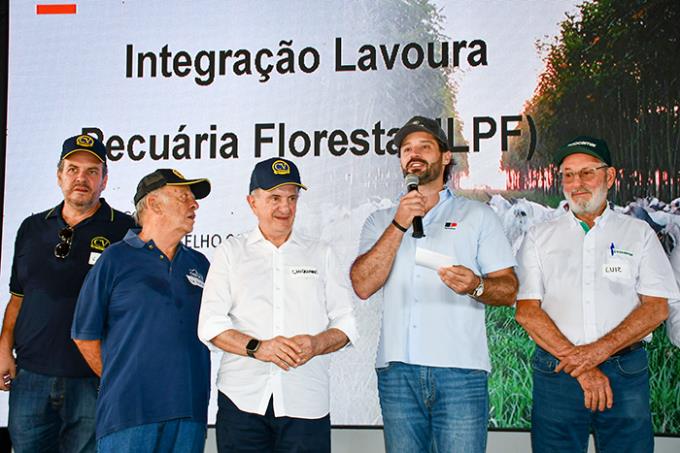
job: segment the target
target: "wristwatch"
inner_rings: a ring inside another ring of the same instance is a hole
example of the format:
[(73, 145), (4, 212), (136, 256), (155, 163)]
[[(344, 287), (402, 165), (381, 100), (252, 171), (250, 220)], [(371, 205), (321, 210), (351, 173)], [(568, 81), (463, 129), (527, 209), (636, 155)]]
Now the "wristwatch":
[(470, 294), (472, 297), (477, 298), (481, 297), (484, 291), (484, 279), (480, 275), (479, 280), (480, 278), (480, 282), (479, 284)]
[(259, 348), (261, 343), (261, 341), (257, 339), (253, 338), (247, 343), (246, 348), (246, 352), (249, 357), (254, 358), (255, 358), (255, 354)]

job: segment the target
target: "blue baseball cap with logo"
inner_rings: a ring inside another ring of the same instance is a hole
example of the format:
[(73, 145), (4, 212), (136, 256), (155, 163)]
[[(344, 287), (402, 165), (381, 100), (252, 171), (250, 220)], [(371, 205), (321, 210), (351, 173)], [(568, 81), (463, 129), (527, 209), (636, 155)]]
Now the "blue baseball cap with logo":
[(106, 164), (107, 157), (105, 145), (99, 140), (87, 134), (83, 134), (68, 138), (64, 141), (60, 158), (62, 160), (77, 152), (86, 152), (91, 154), (98, 158), (102, 163)]
[(261, 189), (267, 191), (275, 189), (283, 185), (292, 184), (306, 190), (308, 188), (302, 184), (298, 168), (293, 162), (286, 159), (278, 158), (270, 158), (256, 164), (251, 175), (249, 193), (256, 189)]

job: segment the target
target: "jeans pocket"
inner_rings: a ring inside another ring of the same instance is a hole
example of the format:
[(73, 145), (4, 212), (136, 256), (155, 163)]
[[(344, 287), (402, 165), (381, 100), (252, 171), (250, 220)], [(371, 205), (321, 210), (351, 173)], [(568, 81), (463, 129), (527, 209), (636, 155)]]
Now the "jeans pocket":
[(555, 372), (555, 368), (557, 367), (558, 361), (556, 358), (541, 349), (536, 349), (536, 350), (532, 358), (531, 364), (534, 371), (540, 373), (548, 375), (557, 375)]
[(642, 349), (637, 350), (616, 358), (616, 368), (619, 373), (624, 376), (632, 376), (641, 374), (646, 372), (648, 368), (648, 363), (646, 350)]
[(381, 374), (387, 372), (391, 367), (392, 369), (392, 362), (390, 362), (384, 367), (377, 368), (375, 369), (377, 374)]

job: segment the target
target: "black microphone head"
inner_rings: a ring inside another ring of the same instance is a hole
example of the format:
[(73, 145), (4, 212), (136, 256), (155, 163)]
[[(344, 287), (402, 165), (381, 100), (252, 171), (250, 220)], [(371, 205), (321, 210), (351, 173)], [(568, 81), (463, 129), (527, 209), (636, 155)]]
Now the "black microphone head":
[(417, 175), (413, 174), (407, 174), (404, 181), (407, 188), (409, 189), (413, 188), (417, 188), (419, 184), (419, 178)]

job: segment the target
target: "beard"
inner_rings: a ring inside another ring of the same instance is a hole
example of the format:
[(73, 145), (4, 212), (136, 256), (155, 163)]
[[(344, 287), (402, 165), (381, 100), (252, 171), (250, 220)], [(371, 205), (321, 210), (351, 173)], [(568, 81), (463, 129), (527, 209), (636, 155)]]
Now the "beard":
[(601, 209), (607, 198), (607, 189), (606, 183), (593, 190), (589, 190), (584, 187), (580, 187), (571, 191), (586, 192), (592, 194), (588, 200), (576, 201), (571, 197), (571, 193), (563, 190), (563, 193), (568, 202), (571, 211), (576, 215), (595, 214)]
[[(101, 191), (89, 186), (85, 184), (72, 185), (69, 190), (64, 195), (70, 204), (78, 208), (88, 208), (94, 205), (98, 202)], [(76, 192), (76, 188), (85, 188), (89, 191), (85, 193)]]
[[(441, 178), (442, 176), (444, 166), (441, 161), (437, 161), (430, 163), (422, 159), (414, 158), (409, 161), (406, 166), (402, 169), (403, 175), (414, 174), (418, 176), (420, 185), (426, 184)], [(414, 171), (408, 171), (407, 169), (412, 162), (420, 162), (425, 165), (425, 169)]]

